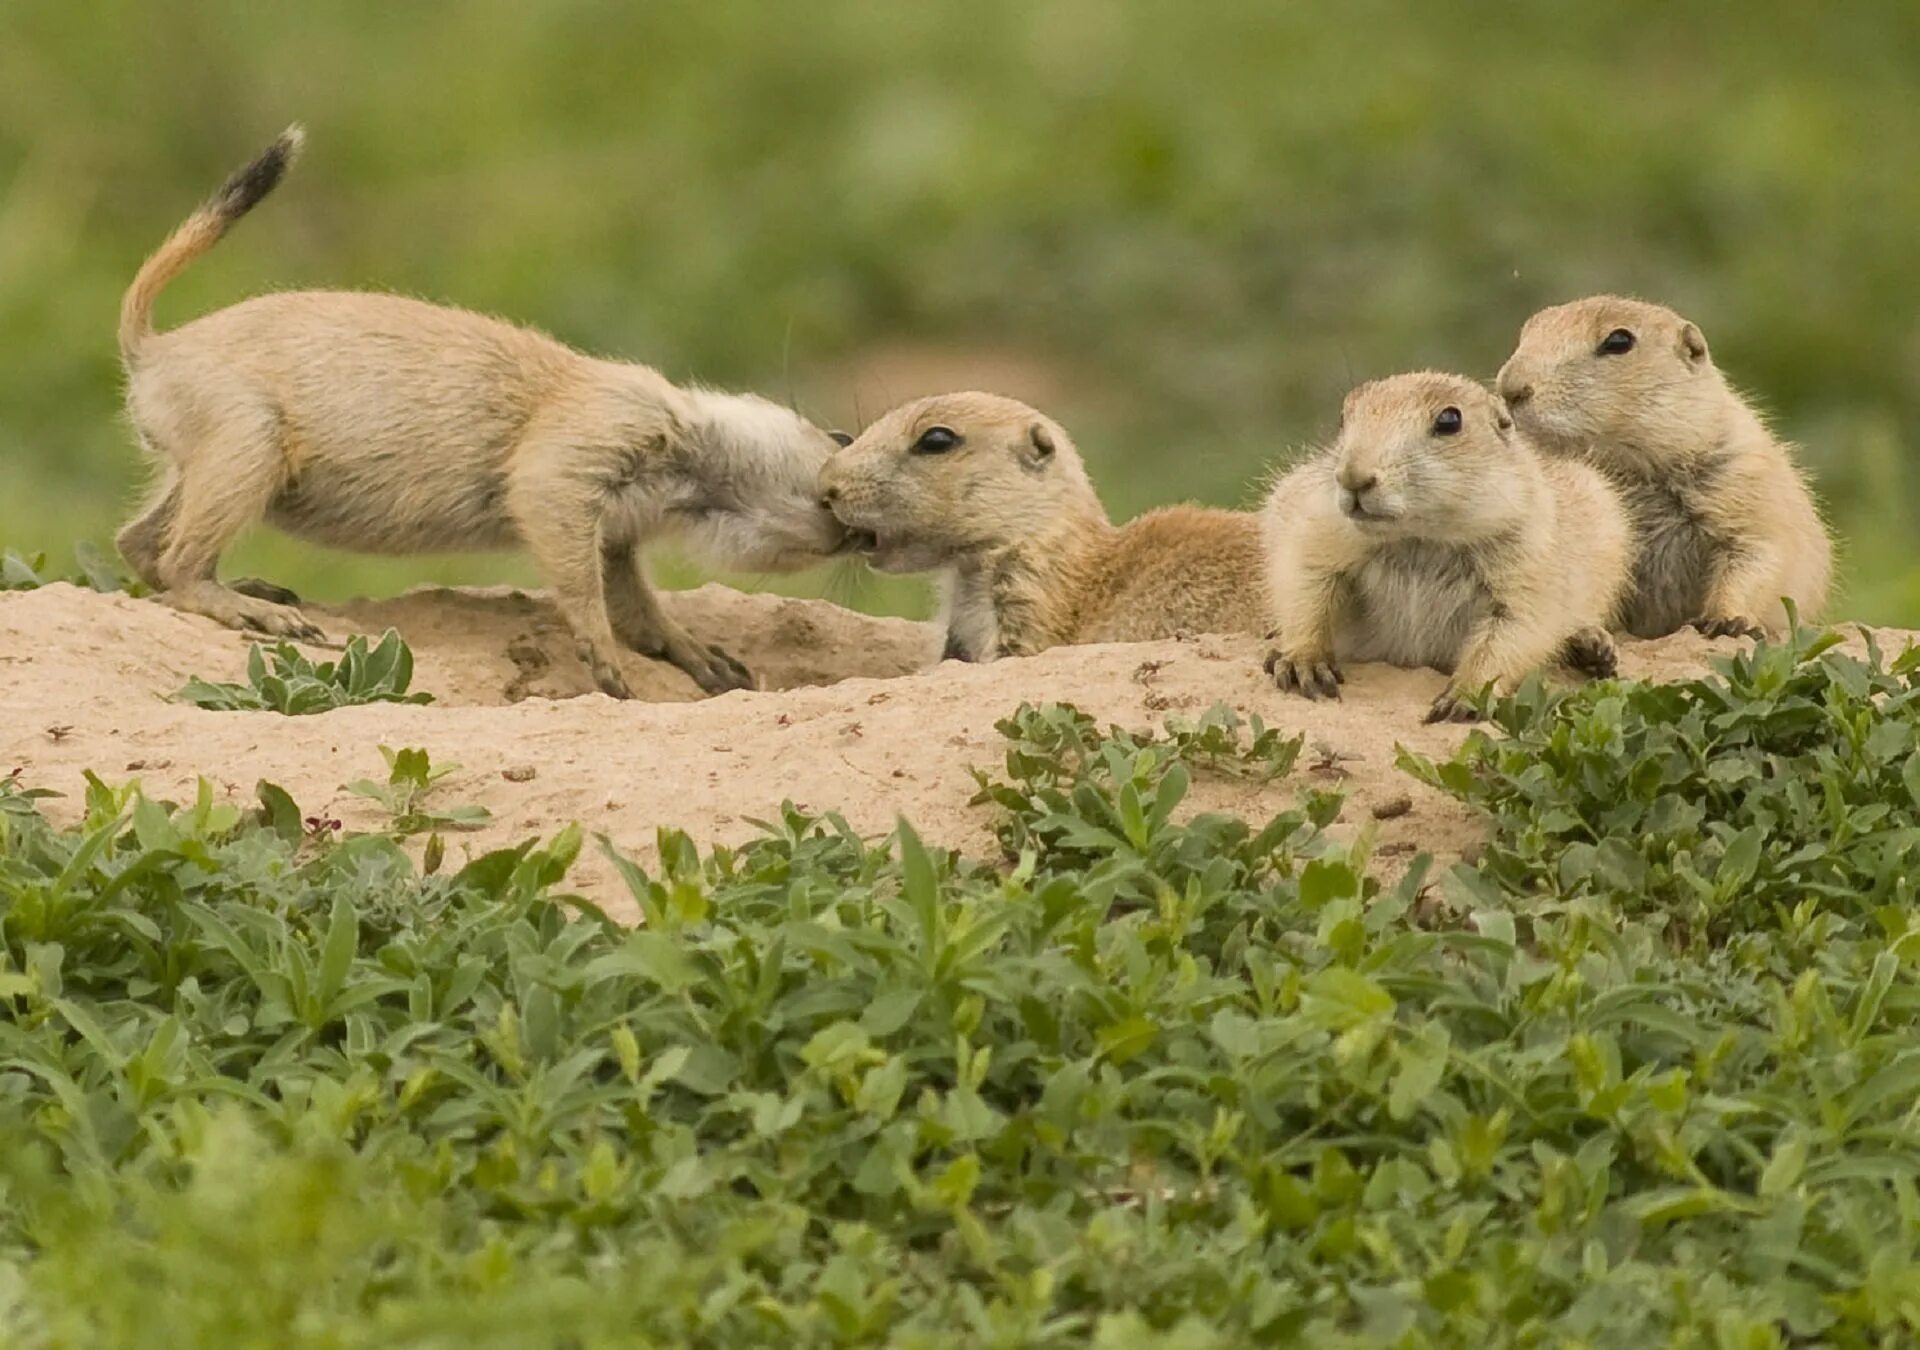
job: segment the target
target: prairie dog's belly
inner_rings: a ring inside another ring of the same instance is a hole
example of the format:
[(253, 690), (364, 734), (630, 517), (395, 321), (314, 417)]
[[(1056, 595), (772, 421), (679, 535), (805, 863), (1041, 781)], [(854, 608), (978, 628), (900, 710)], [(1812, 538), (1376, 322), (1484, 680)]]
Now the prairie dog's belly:
[(1346, 661), (1381, 661), (1405, 667), (1429, 666), (1447, 673), (1454, 668), (1471, 626), (1486, 604), (1485, 586), (1478, 572), (1460, 550), (1417, 540), (1387, 544), (1346, 578), (1347, 599), (1335, 624), (1335, 655)]
[(1630, 480), (1617, 482), (1634, 533), (1634, 563), (1632, 589), (1624, 607), (1623, 625), (1634, 637), (1647, 638), (1663, 636), (1683, 627), (1704, 612), (1716, 545), (1672, 489), (1657, 483)]
[(514, 547), (520, 538), (505, 510), (503, 475), (483, 466), (471, 466), (470, 472), (421, 475), (404, 463), (376, 454), (367, 454), (299, 472), (270, 504), (266, 517), (275, 525), (309, 541), (360, 551), (396, 554), (495, 550)]

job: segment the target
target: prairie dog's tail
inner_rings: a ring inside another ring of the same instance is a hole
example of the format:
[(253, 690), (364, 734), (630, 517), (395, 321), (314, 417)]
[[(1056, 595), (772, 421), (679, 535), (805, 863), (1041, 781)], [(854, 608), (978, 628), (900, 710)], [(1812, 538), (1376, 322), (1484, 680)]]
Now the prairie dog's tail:
[(290, 126), (262, 154), (235, 173), (144, 262), (122, 300), (118, 336), (123, 362), (133, 366), (143, 343), (154, 334), (151, 311), (159, 292), (196, 258), (214, 245), (236, 221), (246, 214), (276, 187), (299, 153), (304, 140), (304, 130), (297, 124)]

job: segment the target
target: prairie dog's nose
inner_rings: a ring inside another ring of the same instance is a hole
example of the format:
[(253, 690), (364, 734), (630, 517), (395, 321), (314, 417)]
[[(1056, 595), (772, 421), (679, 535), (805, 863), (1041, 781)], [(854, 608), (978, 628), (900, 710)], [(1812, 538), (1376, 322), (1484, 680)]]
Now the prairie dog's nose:
[(1355, 496), (1362, 495), (1378, 486), (1379, 480), (1377, 473), (1358, 469), (1343, 464), (1335, 476), (1339, 486)]
[(820, 498), (820, 505), (829, 509), (840, 500), (841, 494), (838, 486), (830, 485), (825, 487)]
[(1507, 368), (1503, 368), (1496, 378), (1496, 389), (1501, 398), (1510, 406), (1521, 404), (1531, 399), (1535, 393), (1533, 384), (1510, 372)]

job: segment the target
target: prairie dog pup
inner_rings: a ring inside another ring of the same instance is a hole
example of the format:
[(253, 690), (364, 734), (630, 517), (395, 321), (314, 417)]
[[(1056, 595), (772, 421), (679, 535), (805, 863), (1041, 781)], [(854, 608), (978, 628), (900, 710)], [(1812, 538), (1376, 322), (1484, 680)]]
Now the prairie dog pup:
[(1338, 697), (1341, 661), (1383, 661), (1402, 666), (1432, 666), (1453, 676), (1424, 720), (1471, 720), (1475, 715), (1465, 696), (1488, 683), (1506, 693), (1532, 670), (1559, 658), (1590, 673), (1611, 673), (1614, 651), (1605, 629), (1628, 578), (1629, 531), (1621, 506), (1600, 474), (1580, 463), (1543, 459), (1517, 434), (1505, 409), (1483, 386), (1464, 377), (1426, 372), (1396, 376), (1360, 386), (1348, 395), (1335, 444), (1284, 475), (1274, 486), (1262, 517), (1278, 643), (1265, 662), (1279, 687), (1313, 697)]
[(1659, 637), (1690, 623), (1707, 635), (1783, 633), (1787, 622), (1782, 596), (1792, 599), (1803, 621), (1818, 621), (1826, 605), (1832, 570), (1830, 538), (1789, 447), (1774, 438), (1756, 413), (1715, 367), (1700, 329), (1665, 306), (1602, 295), (1540, 311), (1524, 324), (1517, 348), (1497, 376), (1497, 388), (1521, 428), (1549, 452), (1583, 457), (1609, 477), (1625, 501), (1637, 535), (1634, 581), (1622, 617), (1625, 630), (1639, 637)]
[(119, 332), (130, 418), (143, 447), (166, 467), (146, 509), (116, 539), (129, 565), (171, 605), (240, 628), (304, 638), (318, 632), (295, 608), (223, 586), (216, 577), (219, 555), (244, 528), (263, 518), (298, 536), (342, 547), (389, 553), (527, 547), (547, 579), (601, 690), (618, 698), (630, 696), (616, 659), (617, 642), (680, 666), (708, 693), (752, 685), (752, 675), (720, 648), (697, 640), (662, 610), (642, 571), (640, 547), (673, 531), (716, 558), (754, 571), (793, 568), (838, 550), (846, 534), (817, 500), (816, 475), (836, 441), (797, 415), (760, 398), (676, 386), (648, 367), (587, 357), (543, 335), (466, 311), (370, 292), (291, 292), (254, 297), (162, 334), (150, 316), (158, 292), (278, 184), (302, 144), (297, 126), (231, 179), (145, 262), (123, 300)]
[(881, 571), (946, 573), (946, 657), (972, 661), (1031, 654), (1056, 645), (1150, 640), (1180, 633), (1262, 630), (1262, 571), (1257, 519), (1248, 513), (1175, 505), (1116, 527), (1109, 521), (1068, 435), (1054, 420), (1015, 400), (974, 391), (924, 398), (891, 410), (829, 459), (820, 476), (821, 495)]

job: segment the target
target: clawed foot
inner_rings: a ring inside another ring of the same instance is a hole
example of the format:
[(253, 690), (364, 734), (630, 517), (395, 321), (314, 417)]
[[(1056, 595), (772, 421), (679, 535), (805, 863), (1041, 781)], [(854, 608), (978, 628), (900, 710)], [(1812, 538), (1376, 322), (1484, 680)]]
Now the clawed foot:
[(292, 590), (264, 580), (252, 577), (239, 579), (231, 583), (230, 589), (238, 594), (286, 607), (298, 607), (301, 603), (300, 597)]
[(631, 690), (617, 662), (611, 655), (598, 653), (587, 642), (579, 642), (577, 649), (580, 658), (587, 666), (598, 689), (612, 698), (625, 700), (633, 698)]
[(1433, 703), (1423, 720), (1426, 725), (1443, 722), (1466, 723), (1482, 720), (1482, 713), (1466, 697), (1464, 693), (1449, 686)]
[(326, 635), (295, 607), (243, 594), (213, 582), (204, 582), (163, 593), (161, 598), (178, 610), (202, 615), (233, 629), (302, 641), (322, 641)]
[(718, 694), (739, 689), (754, 689), (757, 681), (749, 669), (720, 647), (689, 638), (686, 642), (671, 645), (666, 657), (670, 662), (688, 674), (703, 691), (709, 694)]
[(1703, 616), (1692, 621), (1691, 626), (1704, 635), (1710, 637), (1744, 637), (1761, 640), (1765, 635), (1765, 629), (1757, 620), (1745, 615), (1726, 616)]
[(1338, 700), (1340, 696), (1339, 685), (1344, 682), (1344, 675), (1330, 658), (1290, 657), (1278, 649), (1274, 649), (1265, 657), (1264, 668), (1280, 690), (1296, 692), (1310, 699), (1324, 698)]
[(1611, 634), (1597, 627), (1580, 629), (1566, 640), (1560, 658), (1571, 669), (1592, 678), (1611, 679), (1618, 674), (1618, 652)]

